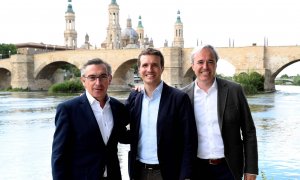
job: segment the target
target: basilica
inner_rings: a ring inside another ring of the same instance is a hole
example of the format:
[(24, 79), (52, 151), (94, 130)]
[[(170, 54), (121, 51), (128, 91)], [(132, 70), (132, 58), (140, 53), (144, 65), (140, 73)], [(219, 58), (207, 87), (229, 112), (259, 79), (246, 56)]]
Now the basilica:
[[(119, 6), (115, 0), (111, 0), (108, 10), (109, 18), (109, 23), (107, 28), (107, 32), (106, 39), (102, 42), (98, 48), (107, 49), (125, 49), (154, 47), (153, 40), (148, 38), (144, 33), (144, 28), (142, 24), (142, 19), (140, 15), (139, 18), (138, 25), (135, 30), (132, 26), (131, 18), (127, 18), (127, 27), (122, 30), (120, 26), (119, 19)], [(65, 13), (66, 28), (64, 32), (64, 45), (69, 49), (78, 49), (77, 40), (77, 33), (75, 27), (75, 12), (73, 11), (72, 4), (71, 0), (68, 0), (68, 7)], [(172, 45), (174, 47), (179, 47), (183, 48), (184, 46), (183, 29), (183, 25), (180, 18), (180, 13), (178, 10), (177, 15), (177, 19), (174, 26), (174, 39)], [(97, 47), (93, 47), (90, 43), (88, 34), (85, 34), (85, 43), (78, 48), (81, 49), (97, 49)], [(166, 40), (163, 47), (168, 47), (168, 43)]]

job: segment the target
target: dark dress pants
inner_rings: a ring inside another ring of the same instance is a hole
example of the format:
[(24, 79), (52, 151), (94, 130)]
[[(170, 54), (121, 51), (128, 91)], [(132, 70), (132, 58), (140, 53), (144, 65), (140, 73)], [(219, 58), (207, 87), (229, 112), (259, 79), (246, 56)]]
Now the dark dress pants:
[(137, 162), (135, 167), (136, 173), (136, 178), (135, 176), (134, 180), (163, 180), (159, 166), (160, 165), (149, 165), (139, 162)]
[(225, 159), (225, 158), (220, 159), (211, 161), (206, 159), (200, 159), (198, 157), (195, 163), (193, 175), (193, 180), (200, 180), (204, 179), (209, 180), (234, 180), (234, 178), (229, 168)]

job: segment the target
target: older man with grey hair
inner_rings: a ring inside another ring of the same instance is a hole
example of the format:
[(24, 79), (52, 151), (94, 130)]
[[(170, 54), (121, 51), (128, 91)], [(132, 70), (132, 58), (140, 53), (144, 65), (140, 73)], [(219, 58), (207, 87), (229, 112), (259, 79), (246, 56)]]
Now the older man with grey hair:
[(217, 62), (219, 57), (214, 47), (210, 45), (195, 48), (191, 55), (191, 60), (192, 68), (196, 76), (196, 80), (181, 90), (188, 94), (194, 107), (194, 111), (198, 135), (198, 144), (197, 159), (195, 163), (195, 169), (193, 175), (193, 179), (221, 179), (225, 180), (242, 179), (243, 175), (245, 180), (255, 180), (258, 173), (258, 156), (256, 130), (247, 101), (242, 88), (239, 84), (229, 81), (221, 79), (216, 77)]

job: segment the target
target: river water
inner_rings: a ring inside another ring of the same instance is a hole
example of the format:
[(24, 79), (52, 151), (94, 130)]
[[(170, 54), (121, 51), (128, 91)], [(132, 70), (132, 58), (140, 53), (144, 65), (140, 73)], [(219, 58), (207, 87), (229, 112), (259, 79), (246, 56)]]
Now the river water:
[[(75, 96), (54, 96), (39, 92), (0, 92), (0, 180), (51, 180), (51, 165), (50, 161), (52, 140), (54, 131), (54, 121), (55, 111), (57, 104)], [(259, 154), (259, 164), (260, 174), (257, 179), (263, 179), (263, 174), (267, 179), (280, 180), (278, 179), (300, 180), (300, 87), (290, 86), (276, 86), (277, 92), (273, 93), (257, 95), (248, 97), (248, 99), (257, 130)], [(122, 173), (125, 180), (128, 179), (127, 172), (127, 157), (128, 145), (119, 145), (120, 149), (120, 158)], [(116, 97), (125, 98), (128, 94), (109, 94)]]

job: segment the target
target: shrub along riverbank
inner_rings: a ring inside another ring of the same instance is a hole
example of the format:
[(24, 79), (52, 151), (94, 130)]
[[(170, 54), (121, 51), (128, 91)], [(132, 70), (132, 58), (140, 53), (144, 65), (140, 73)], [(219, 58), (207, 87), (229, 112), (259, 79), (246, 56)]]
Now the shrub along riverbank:
[[(232, 77), (226, 77), (219, 75), (218, 74), (219, 77), (234, 81), (240, 84), (241, 84), (244, 89), (244, 90), (247, 95), (256, 94), (260, 92), (263, 92), (264, 88), (264, 77), (258, 73), (256, 72), (252, 72), (248, 73), (240, 73), (239, 75), (235, 75)], [(69, 80), (62, 82), (64, 83), (59, 83), (55, 84), (50, 87), (48, 92), (51, 93), (70, 93), (81, 92), (85, 89), (84, 88), (79, 78), (74, 79), (76, 80)]]
[[(248, 73), (241, 73), (232, 77), (228, 77), (220, 75), (216, 75), (219, 77), (239, 83), (243, 87), (246, 94), (247, 95), (251, 95), (264, 92), (264, 77), (258, 73), (256, 72), (252, 72)], [(50, 93), (75, 93), (79, 92), (79, 93), (84, 91), (84, 88), (81, 82), (79, 77), (77, 77), (72, 79), (64, 81), (65, 82), (60, 83), (56, 83), (51, 86), (48, 91)], [(12, 88), (8, 88), (3, 90), (4, 91), (30, 91), (30, 89)]]
[(49, 89), (48, 92), (51, 93), (73, 93), (80, 92), (84, 91), (84, 88), (80, 80), (80, 78), (75, 78), (77, 79), (73, 79), (65, 81), (61, 83), (57, 83), (52, 85)]
[(239, 75), (235, 75), (233, 76), (233, 80), (238, 83), (242, 86), (245, 92), (245, 94), (250, 95), (259, 93), (264, 92), (264, 76), (263, 76), (256, 72), (252, 72), (248, 73), (240, 73)]
[(261, 93), (265, 92), (264, 91), (264, 76), (263, 76), (256, 72), (252, 72), (248, 73), (242, 72), (244, 73), (236, 74), (232, 77), (223, 76), (221, 75), (217, 75), (218, 77), (239, 83), (243, 88), (246, 95), (251, 95)]

